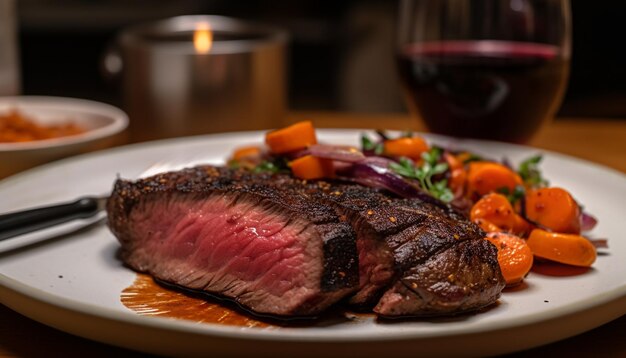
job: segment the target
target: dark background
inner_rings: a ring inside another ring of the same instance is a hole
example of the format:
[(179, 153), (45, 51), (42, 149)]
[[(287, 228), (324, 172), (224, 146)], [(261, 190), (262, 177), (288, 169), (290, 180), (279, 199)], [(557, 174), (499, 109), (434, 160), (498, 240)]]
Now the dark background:
[[(119, 30), (131, 24), (183, 14), (214, 14), (231, 16), (275, 24), (290, 31), (292, 39), (289, 54), (289, 105), (291, 109), (309, 109), (384, 112), (396, 112), (405, 110), (399, 93), (392, 55), (397, 1), (374, 0), (358, 1), (268, 0), (264, 1), (190, 0), (19, 0), (18, 7), (23, 94), (67, 96), (92, 99), (122, 105), (118, 87), (104, 80), (100, 68), (101, 55)], [(573, 57), (569, 87), (559, 115), (565, 116), (626, 118), (626, 50), (622, 36), (626, 5), (625, 1), (602, 1), (572, 0), (573, 22)]]

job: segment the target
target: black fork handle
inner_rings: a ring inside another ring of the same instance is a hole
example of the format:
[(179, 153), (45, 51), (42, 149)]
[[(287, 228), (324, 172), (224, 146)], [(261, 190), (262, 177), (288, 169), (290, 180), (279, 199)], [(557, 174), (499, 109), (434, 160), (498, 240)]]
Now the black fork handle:
[(75, 201), (56, 205), (32, 209), (0, 215), (0, 241), (8, 239), (19, 235), (50, 227), (76, 219), (87, 218), (94, 216), (102, 209), (99, 204), (100, 199), (96, 197), (84, 197)]

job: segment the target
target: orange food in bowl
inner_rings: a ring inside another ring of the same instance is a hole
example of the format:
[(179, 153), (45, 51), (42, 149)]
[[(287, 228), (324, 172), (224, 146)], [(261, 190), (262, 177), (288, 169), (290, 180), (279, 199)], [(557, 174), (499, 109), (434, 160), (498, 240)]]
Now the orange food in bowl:
[(0, 143), (8, 143), (25, 142), (56, 138), (80, 134), (85, 132), (85, 129), (71, 122), (63, 123), (65, 124), (45, 125), (39, 124), (15, 110), (0, 116)]

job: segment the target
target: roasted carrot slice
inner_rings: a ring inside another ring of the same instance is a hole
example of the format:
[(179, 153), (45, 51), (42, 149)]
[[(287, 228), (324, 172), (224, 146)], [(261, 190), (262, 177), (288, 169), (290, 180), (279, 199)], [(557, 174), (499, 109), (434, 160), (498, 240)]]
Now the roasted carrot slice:
[(503, 233), (494, 233), (487, 234), (486, 239), (495, 245), (498, 250), (498, 262), (507, 285), (514, 285), (520, 283), (530, 270), (533, 263), (533, 254), (526, 241), (514, 235)]
[(500, 163), (481, 161), (479, 162), (472, 162), (469, 164), (468, 177), (468, 194), (471, 198), (475, 196), (482, 196), (491, 192), (494, 192), (502, 188), (506, 188), (512, 192), (517, 185), (522, 185), (522, 179), (513, 171)]
[(470, 219), (482, 227), (486, 231), (491, 231), (491, 224), (502, 230), (523, 236), (528, 231), (530, 226), (521, 216), (517, 214), (508, 200), (504, 195), (496, 193), (491, 193), (484, 196), (477, 202), (473, 206), (470, 212)]
[(284, 128), (272, 131), (266, 134), (266, 143), (272, 153), (279, 154), (287, 153), (293, 151), (306, 148), (310, 145), (317, 143), (315, 129), (310, 121), (303, 121)]
[(450, 153), (445, 152), (447, 153), (444, 153), (444, 157), (448, 165), (450, 170), (453, 171), (459, 169), (463, 169), (463, 162), (456, 156)]
[(255, 157), (260, 155), (261, 154), (261, 150), (262, 149), (257, 146), (243, 146), (245, 147), (240, 147), (235, 149), (233, 153), (232, 158), (234, 160), (240, 160), (244, 158)]
[(454, 155), (449, 153), (445, 153), (444, 157), (449, 167), (450, 173), (450, 178), (448, 184), (453, 193), (457, 194), (462, 194), (464, 189), (467, 178), (467, 172), (464, 167), (463, 163), (458, 157)]
[(384, 143), (384, 153), (389, 156), (404, 157), (408, 157), (415, 160), (419, 160), (422, 153), (429, 150), (429, 146), (423, 138), (416, 136), (412, 137), (407, 137), (395, 139), (387, 140)]
[(332, 160), (315, 157), (311, 155), (307, 155), (288, 163), (294, 175), (299, 178), (308, 180), (312, 179), (331, 178), (334, 176), (334, 169)]
[(596, 258), (596, 250), (593, 244), (587, 239), (579, 235), (551, 232), (539, 229), (535, 229), (531, 233), (527, 241), (528, 244), (535, 256), (566, 264), (577, 266), (588, 267), (592, 265)]
[(526, 194), (526, 214), (527, 218), (539, 224), (557, 232), (565, 233), (580, 234), (580, 217), (581, 213), (578, 205), (571, 195), (566, 190), (556, 187), (546, 188), (531, 190)]

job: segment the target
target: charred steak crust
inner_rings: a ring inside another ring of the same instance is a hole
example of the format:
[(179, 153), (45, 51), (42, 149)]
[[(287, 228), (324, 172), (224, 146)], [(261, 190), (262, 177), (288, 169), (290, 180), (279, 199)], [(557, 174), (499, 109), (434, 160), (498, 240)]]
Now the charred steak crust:
[[(483, 239), (485, 233), (461, 214), (446, 206), (427, 203), (418, 199), (400, 199), (391, 194), (367, 187), (340, 182), (304, 181), (282, 174), (260, 174), (218, 167), (203, 166), (161, 175), (133, 183), (117, 181), (109, 206), (111, 228), (123, 245), (128, 237), (126, 220), (138, 200), (145, 200), (153, 193), (185, 193), (197, 196), (215, 192), (236, 192), (262, 198), (260, 205), (264, 203), (274, 208), (279, 207), (311, 222), (324, 243), (323, 273), (320, 286), (322, 291), (341, 290), (352, 292), (358, 287), (350, 302), (361, 307), (373, 307), (378, 314), (389, 317), (452, 314), (480, 308), (495, 302), (504, 286), (504, 280), (499, 269), (495, 247)], [(301, 305), (305, 311), (318, 302), (312, 299)], [(127, 243), (127, 251), (131, 251), (132, 243)]]
[[(421, 266), (429, 259), (467, 240), (484, 241), (484, 232), (476, 225), (467, 220), (463, 215), (449, 207), (435, 205), (416, 199), (404, 199), (362, 186), (337, 183), (317, 183), (307, 184), (306, 190), (317, 199), (335, 206), (337, 210), (348, 218), (357, 234), (357, 247), (367, 251), (358, 253), (362, 266), (367, 265), (371, 258), (372, 246), (379, 253), (374, 259), (373, 268), (361, 268), (361, 289), (351, 298), (351, 302), (361, 308), (368, 308), (374, 306), (388, 289), (392, 289), (393, 284), (410, 274), (410, 270)], [(499, 293), (505, 285), (499, 269), (492, 271), (495, 282), (489, 282)], [(403, 312), (402, 315), (414, 315), (431, 314), (416, 307), (415, 312)], [(494, 258), (492, 251), (476, 252), (486, 259)], [(484, 305), (495, 301), (497, 295), (484, 301)], [(459, 310), (465, 310), (461, 306), (459, 301)]]
[(500, 281), (500, 270), (497, 260), (497, 251), (494, 245), (484, 240), (465, 240), (433, 255), (424, 262), (414, 266), (408, 270), (387, 290), (374, 308), (374, 312), (384, 317), (425, 316), (460, 313), (480, 309), (496, 301), (503, 287)]
[[(107, 206), (109, 217), (109, 226), (122, 244), (122, 256), (125, 262), (138, 271), (145, 271), (164, 281), (180, 284), (175, 278), (163, 277), (157, 265), (148, 264), (142, 261), (154, 261), (147, 259), (136, 259), (138, 251), (143, 249), (138, 246), (137, 233), (133, 232), (133, 224), (130, 220), (133, 211), (142, 210), (142, 205), (155, 201), (169, 200), (173, 197), (181, 197), (191, 201), (201, 201), (213, 195), (232, 195), (232, 206), (249, 200), (264, 210), (270, 210), (286, 217), (286, 225), (298, 221), (309, 222), (303, 230), (313, 230), (319, 238), (322, 253), (320, 282), (310, 284), (319, 286), (319, 293), (310, 297), (288, 312), (267, 310), (258, 311), (258, 306), (248, 304), (244, 298), (232, 296), (239, 303), (257, 312), (281, 315), (307, 315), (316, 314), (356, 289), (358, 285), (358, 262), (354, 234), (350, 225), (344, 221), (330, 208), (322, 203), (311, 200), (300, 193), (279, 188), (273, 182), (273, 177), (266, 175), (256, 175), (243, 171), (235, 171), (224, 168), (204, 166), (159, 175), (135, 182), (120, 180), (116, 182)], [(229, 296), (229, 292), (215, 291), (209, 284), (199, 289)], [(142, 235), (151, 235), (149, 231)]]

